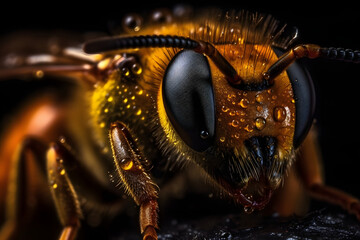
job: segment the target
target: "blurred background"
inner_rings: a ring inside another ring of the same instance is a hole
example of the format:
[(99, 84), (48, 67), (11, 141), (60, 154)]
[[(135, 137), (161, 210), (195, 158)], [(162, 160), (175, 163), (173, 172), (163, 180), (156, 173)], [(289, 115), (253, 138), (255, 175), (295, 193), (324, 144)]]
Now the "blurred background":
[[(9, 2), (9, 6), (1, 8), (0, 21), (0, 34), (3, 35), (22, 30), (45, 30), (62, 29), (85, 32), (90, 31), (99, 31), (107, 33), (109, 22), (120, 21), (123, 15), (130, 12), (141, 13), (148, 13), (154, 9), (166, 7), (171, 8), (178, 4), (186, 4), (198, 8), (213, 6), (226, 10), (233, 9), (243, 9), (271, 14), (282, 22), (299, 29), (299, 38), (298, 43), (313, 43), (329, 47), (339, 47), (355, 49), (360, 49), (360, 10), (358, 6), (344, 2), (336, 2), (336, 5), (324, 5), (316, 4), (312, 1), (290, 1), (283, 3), (268, 1), (264, 3), (253, 1), (187, 1), (179, 2), (161, 1), (153, 2), (140, 0), (126, 1), (75, 2), (63, 1), (50, 1), (39, 4), (29, 1), (25, 3), (15, 2)], [(328, 184), (339, 188), (360, 198), (360, 171), (360, 139), (360, 117), (358, 112), (360, 93), (360, 65), (316, 60), (317, 61), (306, 61), (316, 86), (317, 98), (316, 122), (318, 126), (321, 148), (324, 158), (326, 180)], [(12, 84), (5, 84), (0, 82), (0, 119), (3, 119), (14, 110), (27, 94), (31, 94), (31, 90), (20, 83)]]

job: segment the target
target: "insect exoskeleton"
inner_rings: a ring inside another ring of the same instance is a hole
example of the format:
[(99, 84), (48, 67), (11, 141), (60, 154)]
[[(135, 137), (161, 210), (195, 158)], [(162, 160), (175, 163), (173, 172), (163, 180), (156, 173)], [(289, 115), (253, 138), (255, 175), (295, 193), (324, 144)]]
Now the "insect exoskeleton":
[[(304, 188), (317, 198), (337, 204), (360, 218), (360, 204), (358, 199), (324, 184), (321, 174), (320, 156), (312, 126), (315, 102), (314, 88), (311, 77), (296, 59), (303, 58), (323, 58), (360, 63), (360, 51), (337, 48), (325, 48), (310, 44), (291, 46), (297, 35), (297, 29), (291, 34), (271, 16), (243, 11), (237, 12), (224, 12), (210, 9), (193, 16), (189, 10), (177, 9), (173, 14), (167, 10), (154, 12), (149, 21), (136, 14), (126, 16), (122, 25), (124, 32), (119, 36), (98, 38), (85, 42), (82, 50), (69, 48), (59, 51), (27, 57), (18, 65), (10, 57), (11, 66), (0, 70), (0, 79), (31, 75), (41, 79), (70, 77), (71, 81), (85, 83), (77, 90), (80, 100), (71, 104), (57, 101), (55, 97), (50, 97), (29, 106), (18, 123), (11, 126), (5, 135), (8, 142), (0, 150), (1, 157), (9, 160), (3, 164), (9, 169), (13, 160), (14, 169), (0, 179), (2, 184), (11, 186), (0, 194), (5, 196), (9, 210), (5, 225), (10, 227), (0, 232), (0, 237), (15, 235), (22, 202), (21, 185), (28, 177), (21, 174), (28, 161), (34, 161), (48, 182), (50, 191), (63, 229), (61, 239), (74, 239), (83, 216), (80, 198), (97, 206), (104, 205), (119, 209), (124, 192), (113, 186), (115, 180), (140, 208), (140, 231), (144, 239), (157, 240), (159, 190), (167, 181), (160, 181), (162, 174), (186, 164), (196, 177), (208, 180), (224, 196), (243, 206), (246, 213), (264, 208), (276, 190), (280, 189), (273, 210), (287, 216), (297, 210)], [(53, 135), (66, 134), (57, 141)], [(27, 151), (35, 156), (28, 160)]]
[[(241, 84), (232, 84), (218, 65), (205, 54), (175, 46), (150, 48), (152, 43), (162, 39), (144, 37), (129, 45), (148, 41), (143, 47), (130, 50), (126, 47), (118, 51), (114, 51), (115, 55), (105, 59), (100, 63), (112, 64), (115, 68), (104, 82), (97, 83), (91, 98), (91, 110), (94, 128), (97, 133), (98, 139), (105, 149), (111, 149), (108, 145), (108, 128), (112, 122), (120, 120), (128, 126), (137, 142), (139, 148), (150, 161), (154, 163), (155, 149), (159, 149), (165, 159), (175, 162), (193, 162), (200, 166), (213, 181), (237, 202), (255, 208), (263, 208), (270, 197), (272, 190), (277, 188), (294, 159), (295, 101), (291, 82), (285, 72), (277, 76), (273, 84), (266, 83), (262, 75), (278, 58), (273, 49), (275, 41), (281, 42), (278, 24), (272, 17), (244, 12), (222, 15), (219, 11), (189, 20), (166, 21), (158, 25), (141, 26), (137, 16), (125, 18), (134, 29), (130, 36), (162, 36), (163, 41), (177, 41), (171, 35), (209, 43), (220, 53), (233, 68), (242, 80)], [(291, 38), (280, 45), (285, 49)], [(84, 50), (91, 48), (89, 43)]]

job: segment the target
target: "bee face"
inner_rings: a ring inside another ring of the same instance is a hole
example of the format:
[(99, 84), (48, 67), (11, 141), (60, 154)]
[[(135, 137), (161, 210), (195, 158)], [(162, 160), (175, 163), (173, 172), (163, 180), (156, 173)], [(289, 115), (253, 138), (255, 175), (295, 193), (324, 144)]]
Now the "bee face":
[[(257, 45), (246, 45), (249, 50), (245, 52), (241, 46), (231, 45), (217, 46), (219, 52), (224, 52), (230, 64), (236, 68), (238, 73), (246, 81), (240, 86), (235, 86), (229, 83), (215, 65), (204, 56), (190, 50), (178, 52), (167, 66), (162, 86), (162, 94), (167, 116), (182, 140), (191, 148), (205, 156), (193, 158), (203, 167), (216, 182), (233, 196), (246, 193), (244, 186), (250, 189), (252, 184), (260, 184), (262, 189), (274, 189), (278, 187), (294, 156), (293, 140), (295, 128), (295, 102), (291, 83), (286, 73), (282, 74), (276, 79), (276, 83), (269, 87), (262, 86), (261, 79), (261, 74), (269, 63), (275, 62), (277, 58), (273, 51)], [(268, 201), (266, 197), (262, 201)], [(254, 62), (255, 56), (258, 61)], [(241, 57), (240, 53), (244, 53)]]
[[(311, 86), (309, 79), (297, 69), (290, 68), (273, 78), (271, 82), (266, 81), (266, 73), (278, 60), (278, 54), (274, 47), (275, 39), (280, 36), (276, 31), (276, 22), (270, 17), (250, 15), (243, 12), (238, 15), (216, 18), (206, 15), (192, 23), (186, 21), (167, 25), (160, 28), (143, 28), (139, 36), (90, 42), (86, 46), (86, 50), (91, 53), (116, 49), (145, 47), (137, 53), (145, 70), (136, 82), (146, 89), (147, 83), (152, 83), (148, 90), (149, 95), (156, 106), (146, 108), (155, 109), (144, 119), (154, 119), (146, 123), (152, 131), (157, 147), (170, 164), (182, 160), (195, 163), (201, 167), (214, 182), (237, 202), (248, 207), (261, 209), (269, 200), (272, 192), (279, 186), (295, 157), (295, 148), (299, 146), (311, 124), (312, 111)], [(282, 43), (283, 48), (288, 47), (288, 43)], [(134, 117), (129, 117), (130, 125)], [(137, 101), (136, 106), (144, 104)], [(139, 141), (144, 138), (139, 134)]]
[[(294, 157), (293, 139), (295, 128), (295, 102), (291, 83), (286, 74), (279, 76), (271, 87), (261, 87), (261, 74), (264, 66), (277, 58), (272, 54), (264, 55), (266, 47), (256, 46), (246, 46), (249, 48), (253, 47), (254, 55), (259, 54), (257, 63), (251, 64), (253, 56), (242, 56), (247, 60), (243, 61), (239, 58), (232, 61), (233, 66), (238, 66), (238, 71), (246, 81), (243, 87), (238, 88), (226, 83), (219, 73), (214, 79), (214, 87), (217, 107), (216, 114), (217, 122), (215, 143), (219, 152), (216, 156), (224, 156), (223, 158), (217, 157), (215, 161), (219, 167), (215, 171), (215, 175), (219, 176), (219, 182), (233, 195), (243, 193), (254, 198), (254, 205), (258, 204), (262, 207), (262, 201), (267, 202), (272, 190), (278, 187)], [(252, 188), (258, 191), (252, 192)], [(233, 50), (234, 46), (229, 47)]]

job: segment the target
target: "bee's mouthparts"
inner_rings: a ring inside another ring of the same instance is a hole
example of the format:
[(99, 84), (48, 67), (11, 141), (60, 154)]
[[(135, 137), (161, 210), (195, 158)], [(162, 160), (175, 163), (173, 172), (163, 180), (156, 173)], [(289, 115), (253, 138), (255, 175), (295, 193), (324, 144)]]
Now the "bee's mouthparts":
[(241, 187), (233, 187), (228, 183), (224, 179), (219, 181), (220, 184), (234, 201), (239, 204), (243, 205), (246, 212), (251, 212), (256, 209), (256, 210), (260, 210), (264, 208), (270, 200), (273, 192), (273, 189), (269, 187), (262, 181), (250, 180), (245, 186)]

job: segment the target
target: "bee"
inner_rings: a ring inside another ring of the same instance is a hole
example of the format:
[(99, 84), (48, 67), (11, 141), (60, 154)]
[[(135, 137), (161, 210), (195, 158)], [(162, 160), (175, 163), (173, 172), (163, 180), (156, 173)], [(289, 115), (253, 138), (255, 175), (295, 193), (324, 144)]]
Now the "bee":
[(122, 34), (111, 37), (98, 37), (87, 40), (82, 46), (54, 45), (49, 49), (19, 57), (10, 53), (4, 56), (0, 76), (3, 80), (16, 78), (29, 79), (35, 82), (57, 82), (59, 78), (68, 83), (69, 89), (52, 91), (27, 103), (2, 134), (0, 182), (2, 186), (0, 196), (4, 219), (0, 239), (13, 238), (26, 223), (22, 216), (27, 215), (32, 207), (28, 200), (36, 197), (51, 198), (62, 226), (61, 239), (75, 239), (81, 222), (90, 206), (107, 206), (115, 214), (121, 210), (124, 193), (139, 206), (139, 226), (144, 240), (157, 239), (160, 189), (167, 185), (163, 177), (168, 171), (188, 168), (237, 205), (242, 205), (247, 213), (267, 208), (284, 216), (295, 213), (301, 205), (300, 192), (292, 187), (301, 184), (314, 197), (340, 206), (360, 219), (360, 204), (358, 199), (324, 184), (321, 172), (321, 160), (313, 122), (315, 103), (314, 85), (307, 71), (298, 60), (302, 58), (323, 58), (356, 63), (360, 62), (360, 52), (341, 48), (326, 48), (311, 44), (294, 45), (298, 30), (289, 31), (271, 16), (257, 13), (209, 10), (197, 15), (184, 11), (173, 12), (162, 10), (152, 15), (151, 21), (145, 21), (140, 15), (131, 14), (124, 17)]

